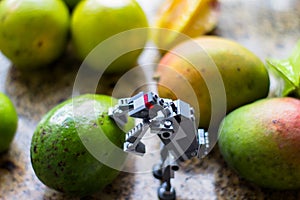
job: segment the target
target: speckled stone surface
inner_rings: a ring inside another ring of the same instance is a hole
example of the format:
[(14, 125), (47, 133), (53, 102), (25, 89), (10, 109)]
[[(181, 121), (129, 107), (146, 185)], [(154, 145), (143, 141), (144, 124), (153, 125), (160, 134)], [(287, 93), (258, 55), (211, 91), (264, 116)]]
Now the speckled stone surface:
[[(39, 181), (35, 175), (31, 166), (29, 153), (31, 138), (37, 124), (43, 115), (55, 105), (71, 97), (75, 79), (80, 65), (72, 55), (69, 51), (50, 69), (26, 74), (19, 71), (6, 59), (0, 55), (0, 90), (10, 96), (16, 106), (19, 116), (19, 123), (16, 136), (10, 149), (7, 153), (0, 155), (0, 199), (8, 200), (15, 199), (45, 200), (76, 199), (80, 198), (67, 196), (48, 188)], [(233, 39), (247, 47), (263, 60), (268, 57), (283, 58), (288, 55), (300, 36), (300, 2), (296, 0), (267, 0), (263, 1), (257, 0), (221, 0), (220, 12), (220, 20), (214, 34)], [(201, 160), (195, 159), (182, 164), (181, 169), (177, 172), (173, 183), (176, 188), (179, 200), (224, 199), (300, 199), (300, 191), (275, 191), (260, 188), (242, 179), (225, 164), (216, 146), (209, 155)], [(119, 200), (134, 200), (145, 199), (153, 200), (157, 199), (156, 191), (159, 184), (158, 180), (154, 179), (151, 172), (151, 167), (158, 159), (159, 142), (149, 136), (146, 142), (148, 149), (153, 149), (146, 156), (147, 163), (141, 158), (133, 157), (126, 163), (125, 171), (120, 174), (116, 180), (102, 191), (84, 199)], [(153, 14), (161, 1), (138, 0), (146, 11), (150, 21), (153, 20)], [(110, 94), (115, 82), (120, 77), (104, 77), (106, 85), (97, 92)], [(129, 84), (152, 84), (150, 80), (152, 70), (148, 69), (144, 76), (140, 76), (135, 80), (130, 80)], [(142, 60), (154, 59), (155, 53), (146, 51)], [(125, 96), (127, 91), (123, 91)]]

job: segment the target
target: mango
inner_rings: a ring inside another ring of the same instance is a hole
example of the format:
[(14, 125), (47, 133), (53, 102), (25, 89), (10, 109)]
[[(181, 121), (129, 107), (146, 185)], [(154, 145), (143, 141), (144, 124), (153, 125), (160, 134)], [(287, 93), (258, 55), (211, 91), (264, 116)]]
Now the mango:
[[(194, 108), (199, 119), (199, 127), (208, 128), (212, 117), (212, 110), (215, 109), (217, 114), (224, 107), (225, 112), (227, 113), (238, 107), (265, 97), (268, 95), (270, 82), (268, 72), (262, 61), (252, 52), (237, 42), (227, 39), (215, 36), (203, 36), (195, 39), (183, 42), (164, 55), (159, 62), (155, 74), (154, 78), (157, 79), (158, 92), (161, 97), (175, 99), (179, 98), (191, 104)], [(219, 106), (224, 103), (224, 106)]]
[(103, 95), (86, 94), (65, 101), (50, 110), (42, 119), (37, 126), (32, 138), (30, 152), (31, 162), (35, 173), (39, 180), (49, 187), (61, 192), (72, 195), (81, 196), (85, 196), (101, 190), (115, 179), (121, 170), (126, 154), (124, 154), (122, 149), (125, 138), (125, 132), (134, 125), (133, 121), (130, 119), (124, 130), (118, 127), (114, 121), (108, 115), (108, 108), (112, 106), (116, 103), (116, 99)]
[(219, 130), (219, 138), (218, 142), (220, 151), (228, 165), (234, 169), (240, 176), (251, 182), (263, 187), (281, 190), (288, 189), (300, 189), (300, 108), (300, 100), (289, 97), (277, 98), (269, 98), (257, 101), (248, 105), (243, 106), (235, 110), (225, 117)]

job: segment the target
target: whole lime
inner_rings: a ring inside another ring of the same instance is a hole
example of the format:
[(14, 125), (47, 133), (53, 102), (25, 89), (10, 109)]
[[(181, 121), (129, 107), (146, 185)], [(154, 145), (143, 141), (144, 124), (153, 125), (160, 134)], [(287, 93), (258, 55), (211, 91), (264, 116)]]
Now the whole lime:
[(0, 153), (1, 153), (9, 149), (9, 147), (15, 135), (17, 127), (18, 121), (18, 116), (15, 107), (12, 102), (8, 96), (0, 92)]
[(48, 65), (59, 57), (65, 49), (68, 40), (69, 24), (70, 18), (68, 9), (64, 2), (60, 0), (2, 0), (0, 4), (0, 48), (3, 54), (7, 57), (20, 69), (30, 69), (37, 68)]
[(260, 100), (237, 109), (230, 113), (222, 122), (219, 132), (219, 148), (226, 162), (244, 178), (262, 187), (277, 189), (300, 189), (300, 109), (300, 100), (288, 97), (284, 98), (272, 98)]
[[(229, 112), (238, 107), (264, 97), (268, 96), (269, 86), (269, 77), (268, 72), (263, 63), (255, 54), (242, 45), (232, 40), (215, 36), (204, 36), (185, 41), (173, 48), (162, 57), (156, 70), (155, 77), (158, 81), (158, 91), (161, 97), (176, 99), (181, 99), (191, 104), (198, 118), (200, 114), (200, 120), (199, 125), (204, 128), (208, 128), (211, 121), (213, 110), (221, 110), (218, 106), (224, 102), (226, 111)], [(214, 97), (212, 94), (216, 94)]]
[[(87, 0), (79, 2), (72, 14), (71, 27), (72, 38), (74, 46), (79, 58), (83, 60), (91, 53), (93, 53), (93, 58), (89, 61), (89, 65), (94, 68), (100, 70), (105, 70), (110, 73), (122, 73), (134, 67), (140, 54), (142, 51), (147, 40), (147, 29), (144, 28), (148, 26), (148, 24), (146, 16), (143, 10), (135, 0), (116, 0), (112, 1), (108, 0)], [(103, 45), (98, 48), (99, 43)], [(107, 41), (103, 43), (106, 39)]]
[[(33, 135), (30, 149), (32, 165), (36, 175), (43, 183), (49, 187), (68, 194), (83, 196), (91, 194), (102, 189), (114, 180), (120, 171), (126, 157), (122, 149), (123, 143), (125, 139), (125, 134), (108, 115), (108, 108), (112, 106), (116, 103), (116, 99), (103, 95), (86, 94), (68, 100), (58, 105), (48, 112), (39, 123)], [(133, 120), (127, 124), (128, 128), (133, 126)]]

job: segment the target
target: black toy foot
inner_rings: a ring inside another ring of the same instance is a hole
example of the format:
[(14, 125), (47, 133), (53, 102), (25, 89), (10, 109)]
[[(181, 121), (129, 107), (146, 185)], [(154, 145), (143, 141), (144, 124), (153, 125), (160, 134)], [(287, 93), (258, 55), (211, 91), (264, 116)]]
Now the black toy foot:
[(158, 188), (158, 196), (160, 200), (175, 200), (176, 198), (176, 193), (174, 188), (172, 186), (169, 191), (167, 189), (166, 191), (167, 185), (168, 184), (164, 183)]
[(159, 164), (155, 164), (153, 167), (152, 171), (153, 175), (156, 179), (162, 180), (162, 172), (161, 165)]

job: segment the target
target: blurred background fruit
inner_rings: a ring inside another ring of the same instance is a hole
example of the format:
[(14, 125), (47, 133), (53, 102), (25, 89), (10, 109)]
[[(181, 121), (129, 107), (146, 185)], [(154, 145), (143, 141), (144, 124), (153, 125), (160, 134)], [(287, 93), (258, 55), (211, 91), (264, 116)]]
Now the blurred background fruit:
[[(73, 12), (71, 26), (72, 40), (76, 51), (80, 60), (84, 60), (98, 44), (115, 35), (126, 31), (138, 28), (143, 28), (148, 26), (147, 18), (143, 10), (135, 0), (116, 0), (112, 1), (108, 0), (85, 0), (78, 4)], [(109, 66), (106, 72), (115, 73), (122, 73), (135, 66), (138, 58), (147, 40), (147, 29), (134, 33), (130, 33), (127, 37), (121, 37), (105, 44), (104, 51), (98, 51), (97, 47), (95, 52), (93, 52), (96, 58), (89, 63), (93, 68), (100, 70), (104, 70)], [(122, 57), (113, 58), (114, 62), (111, 64), (106, 65), (106, 61), (109, 59), (108, 57), (119, 51), (131, 51), (127, 54), (123, 55), (116, 55)], [(142, 47), (136, 50), (135, 47)]]
[(165, 0), (158, 12), (156, 16), (155, 23), (155, 28), (161, 28), (161, 30), (154, 30), (154, 40), (159, 48), (168, 49), (177, 44), (188, 38), (185, 37), (197, 37), (208, 33), (213, 30), (216, 26), (218, 21), (219, 13), (219, 2), (216, 0), (195, 0), (191, 1), (173, 0)]
[(69, 8), (71, 11), (75, 8), (75, 6), (82, 0), (63, 0)]
[[(114, 180), (118, 174), (126, 157), (121, 153), (125, 136), (125, 131), (121, 130), (108, 115), (108, 108), (114, 105), (117, 101), (111, 97), (102, 95), (85, 94), (65, 101), (50, 110), (42, 119), (37, 126), (32, 138), (30, 153), (32, 166), (36, 175), (43, 183), (49, 187), (68, 194), (83, 196), (99, 191)], [(107, 166), (101, 161), (114, 162), (115, 166)], [(133, 121), (129, 121), (126, 131), (134, 126)]]
[(300, 100), (288, 97), (281, 98), (271, 98), (260, 100), (250, 104), (240, 107), (232, 112), (225, 118), (220, 127), (218, 144), (222, 154), (229, 166), (236, 170), (240, 176), (260, 186), (275, 189), (299, 189), (300, 187), (300, 105)]
[(8, 96), (0, 92), (0, 153), (2, 153), (9, 149), (9, 147), (13, 139), (17, 129), (18, 121), (18, 116), (15, 107), (12, 102)]
[[(164, 55), (160, 61), (155, 73), (155, 77), (158, 81), (158, 92), (161, 97), (176, 99), (181, 99), (191, 104), (194, 108), (198, 119), (200, 111), (200, 119), (199, 126), (207, 129), (211, 118), (211, 109), (218, 109), (211, 106), (211, 91), (208, 90), (208, 84), (213, 87), (213, 91), (221, 91), (223, 86), (227, 95), (217, 97), (216, 101), (223, 102), (227, 105), (227, 113), (238, 107), (264, 97), (268, 96), (269, 86), (269, 76), (263, 62), (257, 56), (237, 42), (216, 36), (203, 36), (195, 39), (183, 42)], [(219, 72), (221, 77), (220, 84), (216, 85), (216, 78)]]
[(2, 0), (0, 3), (0, 48), (3, 54), (9, 58), (16, 67), (26, 70), (45, 66), (51, 63), (61, 55), (65, 48), (68, 40), (69, 24), (69, 12), (65, 3), (61, 0)]

